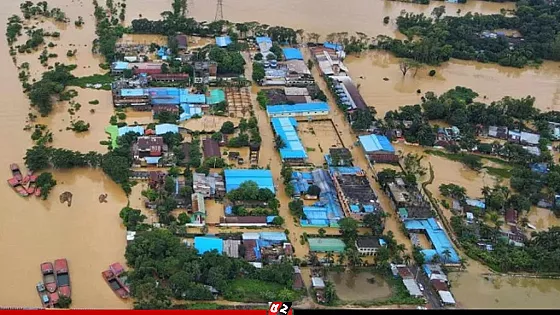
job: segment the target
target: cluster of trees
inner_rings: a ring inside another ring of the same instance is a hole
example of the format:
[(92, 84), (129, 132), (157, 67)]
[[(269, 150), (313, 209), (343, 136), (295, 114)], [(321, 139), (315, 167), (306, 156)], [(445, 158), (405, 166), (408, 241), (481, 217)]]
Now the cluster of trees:
[(259, 131), (258, 122), (255, 116), (253, 116), (248, 120), (241, 118), (238, 128), (239, 128), (239, 133), (237, 137), (233, 137), (229, 139), (227, 146), (235, 148), (247, 146), (251, 144), (258, 145), (262, 142), (262, 139)]
[(47, 172), (42, 172), (37, 178), (36, 183), (36, 187), (40, 189), (41, 191), (41, 197), (44, 201), (45, 200), (47, 199), (49, 195), (51, 190), (55, 187), (57, 183), (52, 174), (53, 173)]
[(266, 188), (259, 188), (256, 182), (248, 180), (242, 183), (238, 188), (231, 191), (227, 194), (227, 198), (232, 201), (247, 202), (256, 201), (266, 203), (270, 209), (277, 210), (279, 206), (279, 201), (275, 198), (275, 194), (270, 190)]
[[(134, 241), (127, 247), (125, 255), (128, 265), (135, 269), (128, 272), (132, 295), (135, 300), (134, 309), (168, 309), (172, 307), (172, 300), (213, 300), (212, 294), (206, 285), (211, 286), (228, 296), (242, 298), (244, 293), (234, 285), (236, 281), (241, 279), (254, 282), (263, 281), (275, 284), (281, 289), (276, 292), (269, 292), (269, 300), (275, 300), (283, 290), (291, 291), (293, 267), (288, 263), (266, 266), (261, 269), (257, 269), (244, 260), (230, 257), (214, 252), (208, 252), (198, 256), (196, 249), (186, 247), (181, 243), (180, 239), (167, 230), (157, 229), (147, 232), (140, 232)], [(266, 301), (266, 296), (261, 298)]]
[(146, 190), (142, 191), (142, 195), (147, 198), (150, 203), (155, 207), (155, 211), (158, 216), (158, 221), (163, 224), (170, 225), (174, 224), (176, 226), (178, 222), (176, 218), (170, 213), (176, 209), (178, 205), (176, 197), (184, 199), (187, 203), (191, 203), (191, 196), (193, 192), (192, 185), (192, 172), (187, 168), (184, 173), (185, 177), (185, 186), (178, 192), (178, 196), (176, 196), (176, 179), (179, 174), (178, 169), (172, 168), (169, 172), (164, 181), (164, 184), (155, 190), (150, 188)]
[(33, 17), (39, 16), (43, 16), (47, 18), (51, 18), (52, 17), (55, 21), (60, 22), (64, 22), (62, 23), (68, 22), (68, 19), (63, 11), (59, 8), (53, 8), (49, 10), (47, 1), (38, 2), (35, 6), (32, 1), (26, 1), (20, 4), (21, 13), (22, 12), (25, 19), (29, 20)]
[(119, 215), (123, 222), (123, 225), (126, 227), (127, 231), (137, 231), (146, 229), (147, 225), (143, 224), (144, 221), (147, 217), (141, 213), (141, 210), (131, 208), (128, 206), (121, 209)]
[(42, 116), (47, 116), (52, 111), (53, 105), (53, 97), (56, 96), (63, 97), (64, 89), (74, 77), (70, 72), (77, 67), (74, 65), (67, 66), (63, 64), (56, 63), (54, 69), (43, 73), (41, 79), (30, 85), (26, 84), (26, 90), (32, 106), (36, 107), (39, 112)]
[[(252, 73), (252, 80), (258, 84), (261, 84), (262, 80), (265, 78), (265, 69), (263, 64), (259, 62), (253, 62)], [(261, 107), (266, 107), (266, 103), (263, 105), (262, 104), (264, 100), (261, 96), (259, 103)], [(266, 98), (266, 94), (262, 91), (259, 91), (259, 95), (261, 95), (261, 92)]]
[[(483, 223), (473, 224), (466, 224), (463, 219), (457, 216), (452, 218), (451, 224), (462, 245), (468, 254), (481, 260), (495, 270), (502, 272), (538, 272), (543, 273), (560, 271), (560, 265), (553, 263), (559, 259), (560, 247), (560, 227), (552, 227), (548, 231), (538, 232), (533, 232), (531, 240), (527, 241), (523, 247), (518, 247), (510, 244), (505, 240), (500, 237), (500, 225), (502, 222), (498, 219), (494, 221), (495, 226), (491, 227)], [(492, 251), (487, 251), (477, 246), (479, 239), (483, 239), (492, 240), (494, 245)]]
[[(560, 60), (560, 37), (558, 33), (560, 21), (555, 4), (544, 0), (518, 1), (515, 16), (506, 16), (505, 11), (501, 14), (485, 15), (470, 12), (462, 16), (448, 16), (442, 17), (445, 12), (445, 7), (435, 7), (432, 13), (433, 18), (420, 14), (405, 13), (397, 18), (397, 24), (400, 32), (408, 36), (408, 40), (397, 40), (384, 36), (378, 36), (377, 41), (377, 47), (391, 51), (399, 57), (410, 58), (422, 63), (435, 64), (454, 58), (498, 63), (503, 66), (522, 67), (531, 62), (539, 62), (543, 59)], [(509, 38), (502, 36), (495, 38), (487, 38), (481, 35), (483, 31), (493, 31), (497, 29), (514, 29), (520, 32), (524, 40)], [(417, 41), (412, 39), (418, 35)]]
[(352, 128), (357, 131), (367, 130), (371, 128), (373, 123), (375, 119), (374, 117), (376, 113), (375, 109), (373, 107), (369, 107), (366, 109), (358, 109), (353, 112), (350, 115), (349, 114)]
[[(105, 57), (106, 62), (112, 62), (120, 59), (124, 57), (124, 54), (116, 52), (116, 42), (121, 38), (125, 31), (125, 27), (120, 24), (119, 20), (116, 16), (116, 14), (108, 15), (103, 6), (99, 5), (98, 0), (92, 0), (95, 8), (94, 14), (96, 21), (96, 33), (97, 37), (93, 42), (92, 52), (99, 53)], [(108, 10), (115, 10), (112, 5)], [(112, 3), (112, 1), (108, 3), (108, 5)]]
[(103, 155), (93, 151), (86, 153), (59, 148), (54, 148), (43, 145), (36, 145), (28, 149), (24, 158), (26, 166), (31, 170), (36, 171), (52, 168), (57, 169), (68, 169), (82, 167), (102, 167), (103, 171), (114, 181), (119, 184), (128, 195), (131, 191), (131, 184), (129, 180), (130, 171), (129, 169), (132, 164), (132, 157), (130, 153), (132, 143), (137, 139), (137, 133), (129, 132), (118, 139), (118, 147)]
[(6, 34), (7, 40), (9, 45), (11, 45), (16, 41), (18, 37), (22, 35), (21, 31), (23, 28), (23, 22), (20, 17), (16, 15), (12, 15), (12, 16), (8, 18), (8, 20), (6, 30)]
[(211, 48), (208, 54), (209, 59), (218, 63), (218, 73), (226, 74), (235, 74), (240, 75), (244, 73), (245, 60), (239, 51), (230, 51), (226, 49), (215, 46)]

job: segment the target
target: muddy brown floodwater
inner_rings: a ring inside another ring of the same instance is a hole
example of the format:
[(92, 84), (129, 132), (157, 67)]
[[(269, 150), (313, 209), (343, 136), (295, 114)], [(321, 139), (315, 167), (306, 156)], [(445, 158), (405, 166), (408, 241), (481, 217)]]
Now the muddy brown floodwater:
[[(0, 251), (6, 259), (0, 260), (0, 270), (11, 270), (2, 277), (6, 285), (0, 288), (0, 306), (40, 306), (34, 287), (40, 279), (39, 263), (65, 256), (69, 259), (73, 289), (73, 307), (126, 308), (132, 306), (115, 297), (99, 274), (113, 261), (124, 261), (125, 231), (117, 214), (127, 201), (120, 188), (99, 171), (83, 169), (53, 173), (58, 182), (49, 201), (19, 198), (7, 185), (0, 189), (0, 197), (4, 205), (0, 213)], [(358, 58), (349, 58), (348, 63), (353, 77), (364, 76), (363, 80), (356, 79), (366, 100), (381, 113), (399, 106), (418, 102), (417, 88), (441, 92), (456, 85), (465, 85), (492, 99), (507, 95), (522, 96), (529, 94), (536, 96), (538, 106), (543, 109), (554, 109), (558, 105), (556, 94), (559, 70), (558, 64), (546, 62), (540, 69), (519, 70), (459, 61), (452, 61), (441, 66), (436, 77), (428, 78), (420, 71), (416, 77), (402, 78), (395, 58), (383, 53), (372, 53)], [(271, 25), (284, 25), (324, 35), (335, 31), (364, 32), (371, 36), (379, 34), (396, 35), (394, 19), (403, 10), (429, 14), (435, 6), (446, 5), (448, 15), (471, 11), (485, 14), (498, 13), (501, 8), (512, 9), (514, 4), (471, 1), (464, 5), (435, 2), (425, 6), (414, 4), (376, 0), (353, 0), (343, 3), (331, 0), (315, 1), (229, 0), (224, 2), (224, 18), (234, 21), (257, 21)], [(502, 281), (500, 291), (478, 274), (482, 272), (469, 266), (469, 272), (460, 274), (454, 283), (454, 294), (465, 307), (559, 307), (556, 296), (560, 281), (538, 280)], [(60, 56), (48, 63), (52, 65), (56, 61), (78, 64), (74, 74), (80, 76), (101, 73), (100, 58), (91, 54), (91, 43), (95, 34), (92, 2), (88, 0), (50, 0), (49, 6), (63, 9), (72, 22), (62, 26), (46, 21), (37, 25), (48, 30), (60, 29), (61, 39), (51, 40), (58, 45), (51, 50)], [(31, 144), (30, 133), (22, 130), (30, 106), (17, 79), (19, 73), (11, 61), (5, 39), (0, 41), (0, 75), (3, 109), (0, 113), (0, 126), (5, 134), (4, 145), (6, 149), (0, 157), (0, 166), (5, 167), (4, 176), (9, 177), (8, 164), (14, 162), (23, 165), (22, 155)], [(54, 145), (82, 151), (94, 150), (105, 152), (106, 148), (98, 143), (106, 138), (103, 131), (112, 113), (109, 92), (77, 89), (79, 94), (76, 99), (83, 107), (73, 117), (91, 123), (91, 131), (78, 135), (65, 130), (71, 118), (64, 103), (58, 104), (52, 115), (38, 121), (49, 125), (54, 134)], [(159, 18), (161, 12), (170, 8), (171, 0), (128, 0), (127, 21), (140, 17)], [(308, 248), (299, 244), (299, 237), (304, 230), (312, 234), (317, 229), (302, 229), (292, 221), (287, 208), (288, 199), (280, 193), (281, 215), (287, 216), (286, 226), (291, 232), (297, 255), (302, 258)], [(192, 0), (189, 14), (200, 21), (214, 19), (215, 1)], [(274, 174), (279, 174), (280, 160), (270, 141), (263, 141), (260, 166), (269, 164)], [(19, 13), (19, 1), (0, 1), (0, 21), (5, 21), (11, 14)], [(39, 65), (36, 54), (18, 56), (17, 63), (30, 62), (32, 77), (38, 77), (44, 68)], [(256, 110), (263, 139), (272, 137), (272, 132), (264, 111)], [(394, 231), (398, 240), (410, 247), (410, 243), (399, 230), (396, 220), (390, 219), (386, 227)], [(134, 187), (130, 200), (133, 207), (142, 208), (140, 192), (145, 183)], [(56, 196), (65, 191), (73, 192), (73, 203), (71, 207), (59, 203)], [(360, 150), (354, 146), (352, 151), (359, 166), (368, 168)], [(342, 115), (336, 111), (332, 118), (340, 127), (349, 128)], [(343, 133), (342, 140), (347, 147), (356, 139), (349, 133)], [(135, 36), (124, 40), (159, 41), (157, 38)], [(145, 116), (130, 114), (127, 121), (143, 122)], [(86, 24), (78, 30), (73, 23), (80, 15)], [(108, 203), (99, 204), (97, 197), (108, 193)], [(77, 49), (77, 57), (67, 58), (65, 51)], [(387, 198), (380, 196), (383, 207), (389, 209)], [(389, 25), (382, 24), (383, 16), (391, 16)], [(278, 191), (284, 190), (280, 179), (276, 179)], [(92, 99), (100, 100), (100, 105), (88, 105)], [(534, 214), (542, 220), (548, 220), (544, 214)], [(205, 124), (204, 119), (190, 124)], [(390, 78), (388, 82), (381, 81), (384, 76)]]

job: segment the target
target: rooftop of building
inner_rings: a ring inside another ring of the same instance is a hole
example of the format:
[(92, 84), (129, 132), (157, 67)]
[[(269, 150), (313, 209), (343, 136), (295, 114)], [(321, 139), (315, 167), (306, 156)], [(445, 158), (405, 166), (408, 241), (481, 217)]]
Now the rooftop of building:
[(212, 139), (204, 139), (203, 142), (203, 150), (204, 156), (205, 158), (216, 157), (221, 157), (221, 153), (218, 142)]
[(314, 103), (301, 103), (290, 105), (286, 104), (276, 105), (267, 106), (267, 114), (269, 115), (288, 114), (292, 114), (312, 112), (329, 112), (329, 105), (324, 102), (318, 102)]
[(244, 182), (248, 181), (252, 181), (256, 182), (259, 188), (266, 188), (270, 190), (275, 193), (275, 189), (274, 185), (272, 172), (269, 170), (247, 169), (224, 169), (224, 174), (226, 185), (226, 191), (228, 192), (237, 188)]
[(155, 131), (156, 135), (162, 135), (170, 132), (173, 133), (177, 133), (179, 132), (179, 128), (178, 125), (172, 124), (159, 124), (155, 126)]
[(283, 118), (272, 118), (271, 120), (272, 126), (276, 134), (283, 140), (286, 147), (280, 148), (279, 152), (282, 159), (306, 159), (308, 156), (305, 148), (301, 142), (296, 130), (297, 124), (296, 120), (293, 118), (281, 117)]
[(359, 136), (359, 139), (364, 151), (368, 153), (379, 152), (395, 153), (395, 150), (390, 141), (386, 136), (374, 134), (366, 135)]
[(144, 127), (142, 126), (125, 126), (118, 128), (118, 135), (119, 137), (124, 135), (130, 132), (134, 132), (140, 135), (143, 135), (144, 133)]
[(215, 37), (216, 45), (220, 47), (225, 47), (232, 43), (230, 36), (220, 36), (222, 37)]
[[(335, 177), (338, 182), (341, 189), (348, 200), (349, 204), (354, 205), (375, 205), (376, 203), (377, 197), (370, 185), (369, 181), (365, 175), (359, 174), (344, 174), (339, 172), (335, 172)], [(370, 212), (367, 208), (365, 212)]]
[(380, 238), (371, 236), (364, 236), (362, 237), (358, 237), (356, 241), (357, 247), (360, 248), (380, 248), (384, 242)]
[(300, 50), (296, 48), (283, 48), (283, 53), (285, 57), (286, 60), (302, 60), (304, 59), (302, 54)]
[(311, 251), (324, 252), (330, 252), (328, 251), (337, 252), (341, 252), (345, 250), (345, 246), (344, 242), (340, 239), (336, 238), (309, 238), (308, 243)]
[(223, 240), (219, 238), (206, 236), (202, 236), (200, 237), (195, 237), (194, 240), (194, 245), (195, 249), (197, 249), (199, 254), (203, 254), (203, 253), (212, 251), (213, 250), (217, 250), (220, 255), (223, 251)]
[[(445, 231), (434, 218), (422, 219), (406, 220), (404, 223), (407, 230), (424, 230), (429, 238), (435, 249), (423, 249), (422, 252), (428, 262), (431, 261), (432, 257), (436, 254), (443, 259), (447, 259), (447, 264), (448, 263), (459, 263), (459, 257)], [(443, 253), (449, 251), (447, 258)]]

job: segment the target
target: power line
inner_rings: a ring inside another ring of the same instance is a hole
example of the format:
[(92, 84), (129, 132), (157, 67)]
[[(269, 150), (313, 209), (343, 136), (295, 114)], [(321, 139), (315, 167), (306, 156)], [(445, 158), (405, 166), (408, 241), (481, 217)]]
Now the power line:
[(217, 0), (217, 4), (215, 16), (215, 21), (223, 20), (223, 0)]

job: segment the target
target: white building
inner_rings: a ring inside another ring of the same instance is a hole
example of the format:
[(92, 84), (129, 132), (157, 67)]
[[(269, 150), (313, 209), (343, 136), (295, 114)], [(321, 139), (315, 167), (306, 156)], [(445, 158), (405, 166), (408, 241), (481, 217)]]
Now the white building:
[(382, 247), (381, 242), (380, 244), (380, 239), (375, 237), (359, 237), (356, 241), (356, 247), (359, 253), (364, 256), (374, 256), (378, 250), (378, 249)]

